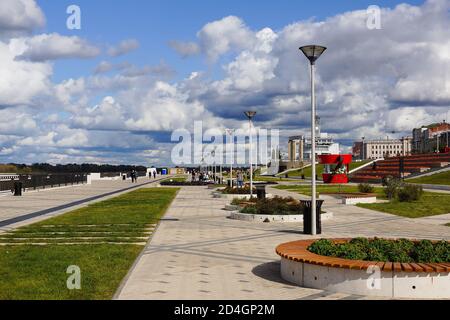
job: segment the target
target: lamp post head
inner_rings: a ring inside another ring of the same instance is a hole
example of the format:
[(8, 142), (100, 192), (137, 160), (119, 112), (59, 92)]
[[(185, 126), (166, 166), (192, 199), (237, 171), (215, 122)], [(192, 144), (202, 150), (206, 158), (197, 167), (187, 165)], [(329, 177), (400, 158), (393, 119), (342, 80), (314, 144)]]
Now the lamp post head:
[(243, 113), (247, 116), (247, 118), (250, 120), (258, 113), (254, 111), (247, 111)]
[(324, 53), (327, 48), (322, 46), (314, 45), (308, 45), (306, 46), (300, 47), (300, 49), (310, 62), (311, 64), (315, 64), (315, 61)]

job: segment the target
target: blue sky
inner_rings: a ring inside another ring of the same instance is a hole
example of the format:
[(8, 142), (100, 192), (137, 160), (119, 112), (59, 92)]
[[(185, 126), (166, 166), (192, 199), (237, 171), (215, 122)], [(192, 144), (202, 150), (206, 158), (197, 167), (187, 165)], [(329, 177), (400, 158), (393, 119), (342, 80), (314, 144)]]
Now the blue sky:
[[(310, 111), (308, 63), (298, 50), (299, 45), (314, 43), (329, 46), (317, 66), (317, 95), (318, 113), (322, 119), (322, 131), (330, 133), (342, 146), (342, 152), (349, 152), (352, 142), (364, 136), (368, 139), (385, 137), (395, 131), (395, 138), (410, 135), (412, 127), (448, 119), (450, 107), (450, 86), (448, 74), (450, 67), (450, 0), (365, 1), (329, 0), (308, 1), (168, 0), (2, 0), (0, 11), (0, 125), (0, 162), (44, 162), (57, 163), (80, 162), (170, 165), (172, 146), (168, 139), (174, 130), (185, 128), (191, 131), (195, 121), (202, 121), (205, 129), (248, 128), (242, 112), (251, 109), (259, 112), (255, 119), (257, 127), (280, 129), (281, 148), (286, 150), (288, 136), (309, 133)], [(73, 3), (81, 8), (82, 30), (66, 29), (67, 7)], [(367, 9), (371, 5), (379, 5), (380, 27), (375, 29), (367, 27), (371, 17)]]
[[(399, 3), (422, 4), (422, 0), (397, 1), (391, 0), (378, 1), (370, 0), (322, 0), (318, 1), (268, 0), (257, 1), (253, 0), (191, 0), (187, 1), (177, 0), (76, 0), (37, 0), (47, 18), (47, 25), (44, 29), (45, 32), (57, 32), (64, 35), (77, 35), (88, 39), (93, 42), (113, 45), (127, 38), (136, 38), (140, 43), (140, 49), (129, 54), (126, 59), (138, 65), (158, 64), (162, 59), (173, 66), (179, 77), (184, 77), (194, 70), (204, 69), (204, 60), (200, 58), (182, 59), (166, 44), (171, 40), (194, 41), (196, 33), (207, 23), (231, 15), (241, 17), (250, 28), (257, 30), (267, 27), (278, 30), (292, 23), (309, 19), (322, 20), (340, 13), (355, 10), (364, 10), (371, 5), (393, 8)], [(92, 71), (100, 59), (85, 61), (69, 61), (57, 62), (54, 79), (58, 81), (71, 77), (78, 77)], [(65, 13), (67, 7), (73, 3), (82, 8), (82, 30), (68, 30), (65, 25), (67, 17)]]

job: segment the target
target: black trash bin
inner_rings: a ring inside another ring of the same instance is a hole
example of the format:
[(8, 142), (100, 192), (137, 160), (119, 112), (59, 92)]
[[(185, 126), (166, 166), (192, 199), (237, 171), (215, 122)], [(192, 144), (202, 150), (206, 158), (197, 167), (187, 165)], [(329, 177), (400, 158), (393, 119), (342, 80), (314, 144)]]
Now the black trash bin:
[[(310, 201), (301, 201), (302, 204), (305, 209), (304, 210), (303, 216), (304, 230), (304, 234), (312, 235), (312, 221), (311, 217), (312, 205), (312, 201), (308, 200)], [(324, 200), (316, 200), (316, 231), (317, 235), (322, 233), (321, 222), (321, 208), (323, 204)]]
[(257, 198), (261, 200), (266, 198), (266, 184), (256, 184), (255, 186), (256, 188)]
[(14, 182), (14, 196), (22, 196), (23, 184), (22, 182), (18, 181), (16, 182)]

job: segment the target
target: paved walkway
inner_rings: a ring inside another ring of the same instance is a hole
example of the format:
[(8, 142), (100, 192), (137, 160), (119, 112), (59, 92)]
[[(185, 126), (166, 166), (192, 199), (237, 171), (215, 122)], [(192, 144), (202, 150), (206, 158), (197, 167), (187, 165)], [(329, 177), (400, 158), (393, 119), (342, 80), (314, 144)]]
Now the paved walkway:
[(43, 219), (70, 211), (96, 201), (100, 201), (130, 190), (130, 188), (140, 187), (151, 182), (149, 179), (142, 178), (138, 180), (138, 184), (132, 184), (129, 180), (125, 181), (93, 181), (91, 185), (78, 185), (67, 187), (40, 190), (40, 191), (25, 192), (22, 197), (16, 197), (9, 195), (0, 197), (0, 232), (10, 230), (17, 227), (36, 222)]
[[(363, 299), (367, 298), (298, 287), (285, 282), (279, 277), (279, 258), (274, 251), (277, 244), (311, 237), (302, 234), (302, 224), (256, 223), (231, 220), (227, 218), (228, 212), (221, 210), (229, 201), (212, 198), (211, 191), (203, 187), (183, 187), (165, 215), (180, 220), (176, 221), (162, 221), (151, 241), (116, 295), (116, 299), (193, 299), (197, 300), (210, 299), (340, 299)], [(450, 228), (421, 222), (351, 206), (345, 206), (329, 199), (324, 207), (334, 213), (334, 219), (323, 222), (323, 228), (327, 232), (320, 237), (343, 237), (366, 236), (424, 238), (450, 240)], [(300, 196), (286, 191), (271, 189), (269, 193)]]

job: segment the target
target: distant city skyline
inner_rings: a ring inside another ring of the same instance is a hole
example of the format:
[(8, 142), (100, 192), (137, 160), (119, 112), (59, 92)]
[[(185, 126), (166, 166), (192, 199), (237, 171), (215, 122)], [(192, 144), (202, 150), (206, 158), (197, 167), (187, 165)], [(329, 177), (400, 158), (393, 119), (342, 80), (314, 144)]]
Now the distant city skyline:
[[(450, 21), (449, 16), (450, 0), (407, 1), (290, 1), (184, 1), (178, 0), (130, 1), (81, 0), (77, 1), (25, 0), (2, 0), (0, 17), (0, 163), (104, 163), (154, 166), (169, 165), (174, 144), (170, 140), (172, 131), (183, 128), (191, 130), (195, 121), (203, 121), (204, 128), (248, 128), (243, 112), (252, 109), (258, 112), (254, 122), (256, 127), (280, 130), (280, 145), (285, 147), (290, 136), (309, 135), (310, 115), (308, 63), (298, 50), (298, 46), (314, 43), (329, 47), (317, 65), (317, 114), (322, 118), (322, 129), (340, 143), (344, 152), (351, 152), (352, 143), (363, 136), (374, 139), (388, 135), (398, 137), (410, 135), (413, 128), (449, 119), (450, 97)], [(81, 9), (80, 29), (67, 28), (68, 8), (72, 4)], [(370, 14), (367, 9), (372, 5), (379, 6), (380, 28), (368, 28)]]

